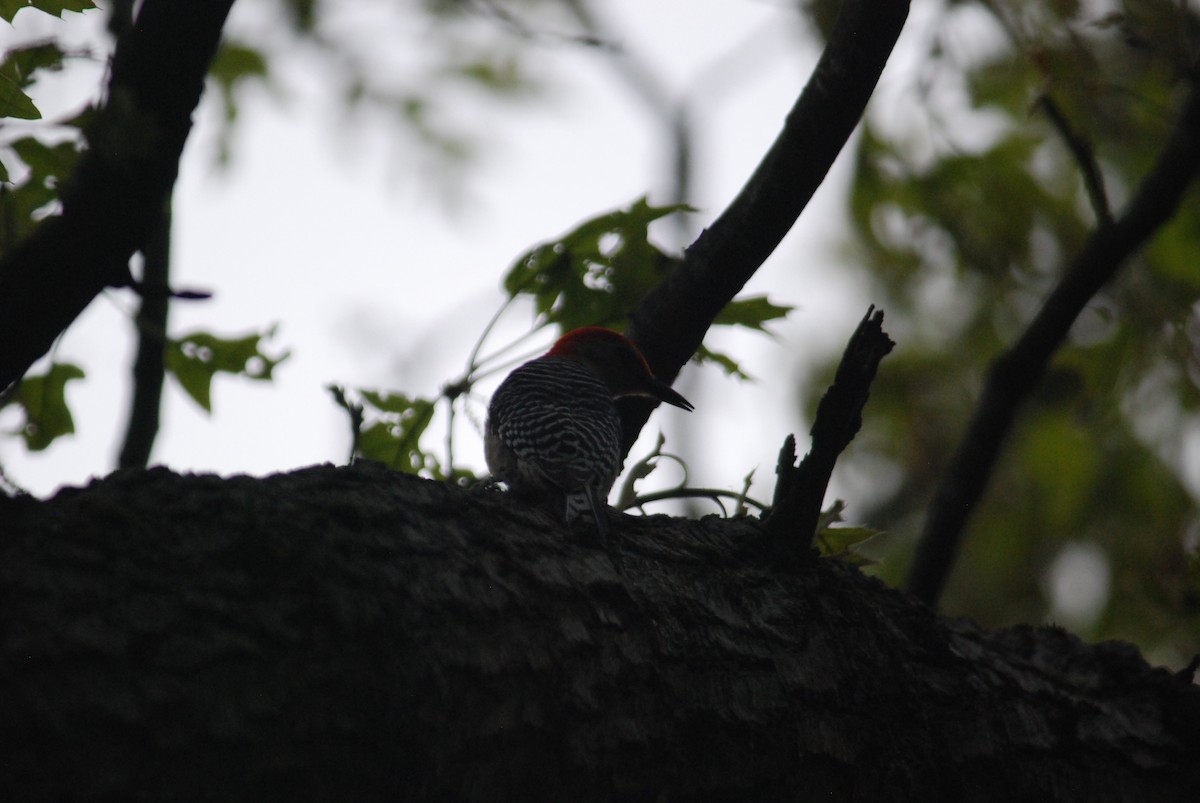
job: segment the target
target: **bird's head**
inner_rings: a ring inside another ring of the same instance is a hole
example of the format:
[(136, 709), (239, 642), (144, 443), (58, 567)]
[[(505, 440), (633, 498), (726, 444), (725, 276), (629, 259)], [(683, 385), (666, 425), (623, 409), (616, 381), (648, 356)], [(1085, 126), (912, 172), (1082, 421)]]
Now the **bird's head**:
[(600, 327), (583, 327), (567, 333), (560, 338), (545, 356), (573, 359), (581, 363), (605, 383), (614, 399), (629, 396), (638, 396), (652, 398), (689, 411), (693, 410), (693, 405), (668, 385), (654, 377), (643, 355), (629, 339), (614, 331)]

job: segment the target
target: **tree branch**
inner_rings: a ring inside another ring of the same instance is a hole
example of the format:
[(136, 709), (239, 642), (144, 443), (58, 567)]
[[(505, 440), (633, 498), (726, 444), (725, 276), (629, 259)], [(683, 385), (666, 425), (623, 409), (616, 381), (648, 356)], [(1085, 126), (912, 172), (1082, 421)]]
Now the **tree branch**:
[(1062, 138), (1066, 146), (1074, 158), (1080, 170), (1088, 196), (1099, 225), (1111, 224), (1112, 217), (1102, 175), (1090, 145), (1084, 138), (1073, 129), (1060, 108), (1050, 95), (1042, 94), (1035, 105), (1043, 110)]
[(778, 479), (771, 512), (763, 524), (778, 541), (790, 540), (806, 550), (812, 545), (826, 489), (837, 459), (860, 429), (863, 409), (868, 399), (870, 387), (880, 362), (895, 345), (882, 329), (883, 313), (872, 307), (852, 335), (837, 370), (834, 381), (820, 401), (811, 432), (812, 442), (811, 449), (798, 466), (794, 465), (796, 443), (790, 434), (781, 451), (777, 469)]
[[(981, 497), (1018, 410), (1039, 383), (1054, 352), (1061, 346), (1076, 318), (1091, 298), (1114, 276), (1123, 263), (1174, 215), (1187, 188), (1200, 170), (1200, 90), (1193, 86), (1177, 125), (1157, 162), (1122, 215), (1109, 225), (1099, 226), (1017, 342), (991, 365), (982, 394), (962, 442), (950, 462), (933, 499), (921, 541), (907, 579), (907, 589), (929, 604), (936, 604), (944, 588), (970, 514)], [(1192, 73), (1200, 77), (1200, 64)]]
[(0, 497), (0, 668), (1, 789), (6, 800), (150, 800), (682, 801), (1144, 801), (1190, 803), (1200, 798), (1200, 689), (1146, 662), (1127, 644), (1088, 645), (1053, 627), (992, 631), (944, 617), (836, 560), (818, 560), (799, 573), (747, 547), (761, 532), (753, 521), (617, 517), (613, 552), (573, 545), (555, 519), (510, 497), (360, 466), (316, 467), (265, 478), (176, 475), (163, 469), (121, 473), (46, 500)]
[(18, 380), (104, 287), (128, 283), (128, 260), (145, 243), (159, 216), (177, 176), (179, 161), (222, 29), (233, 0), (193, 2), (145, 0), (135, 23), (118, 38), (105, 106), (87, 132), (88, 146), (62, 195), (62, 214), (47, 220), (0, 261), (0, 389)]
[[(629, 334), (642, 350), (656, 376), (670, 382), (698, 348), (713, 319), (731, 301), (789, 231), (822, 181), (859, 120), (907, 18), (908, 0), (845, 0), (826, 46), (812, 76), (789, 113), (783, 129), (747, 183), (719, 218), (691, 245), (675, 270), (643, 300), (631, 318)], [(640, 399), (622, 400), (623, 445), (627, 453), (655, 405)]]

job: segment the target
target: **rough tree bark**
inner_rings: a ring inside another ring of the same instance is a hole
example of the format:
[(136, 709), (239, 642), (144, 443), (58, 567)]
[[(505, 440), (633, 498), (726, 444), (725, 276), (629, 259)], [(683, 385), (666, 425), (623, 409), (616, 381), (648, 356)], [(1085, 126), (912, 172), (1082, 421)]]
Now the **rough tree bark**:
[(622, 518), (610, 552), (582, 545), (546, 515), (498, 492), (465, 490), (369, 467), (323, 466), (262, 479), (175, 475), (165, 470), (123, 472), (48, 500), (0, 499), (0, 744), (0, 798), (199, 799), (588, 800), (1193, 801), (1200, 798), (1200, 688), (1161, 669), (1152, 669), (1126, 644), (1085, 645), (1060, 630), (1023, 628), (990, 633), (948, 618), (832, 559), (781, 569), (755, 520)]

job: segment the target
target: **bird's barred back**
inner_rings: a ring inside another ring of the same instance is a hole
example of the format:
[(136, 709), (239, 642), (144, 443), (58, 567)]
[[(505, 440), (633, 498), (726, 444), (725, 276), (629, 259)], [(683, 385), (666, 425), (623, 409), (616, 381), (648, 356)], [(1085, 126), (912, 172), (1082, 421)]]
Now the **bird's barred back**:
[(523, 461), (529, 461), (566, 492), (601, 483), (606, 494), (614, 479), (620, 460), (620, 422), (608, 390), (600, 380), (574, 360), (549, 357), (529, 362), (513, 371), (496, 392), (489, 406), (488, 427)]

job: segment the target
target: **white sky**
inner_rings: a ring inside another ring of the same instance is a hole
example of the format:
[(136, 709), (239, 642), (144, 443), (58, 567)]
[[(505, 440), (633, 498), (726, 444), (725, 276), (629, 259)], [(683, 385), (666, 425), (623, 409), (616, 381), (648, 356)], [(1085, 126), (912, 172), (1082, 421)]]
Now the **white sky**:
[[(175, 335), (197, 328), (232, 337), (280, 323), (272, 349), (291, 351), (272, 385), (219, 376), (213, 386), (214, 415), (208, 417), (168, 379), (161, 432), (151, 460), (179, 471), (263, 474), (321, 462), (344, 462), (349, 443), (345, 417), (323, 388), (328, 382), (428, 395), (461, 370), (475, 337), (501, 300), (500, 275), (518, 254), (584, 219), (650, 193), (651, 201), (664, 201), (665, 154), (652, 122), (595, 51), (558, 46), (538, 55), (555, 90), (548, 102), (488, 105), (476, 124), (496, 143), (467, 178), (467, 204), (451, 215), (398, 151), (395, 129), (354, 119), (342, 123), (302, 53), (287, 62), (285, 103), (257, 89), (242, 95), (231, 169), (223, 173), (213, 163), (216, 104), (205, 100), (183, 162), (175, 203), (173, 285), (213, 290), (213, 301), (173, 305), (170, 330)], [(690, 416), (670, 408), (656, 412), (645, 433), (666, 429), (669, 448), (689, 457), (692, 483), (739, 490), (745, 473), (757, 467), (754, 495), (769, 499), (777, 450), (789, 431), (807, 448), (807, 427), (795, 405), (797, 365), (842, 346), (871, 299), (836, 266), (847, 172), (842, 159), (793, 232), (745, 290), (797, 308), (774, 339), (732, 332), (711, 337), (711, 345), (739, 356), (757, 384), (737, 383), (713, 368), (686, 367), (677, 387), (697, 405)], [(775, 135), (819, 54), (785, 4), (744, 0), (624, 0), (603, 5), (613, 30), (659, 69), (675, 90), (719, 84), (721, 91), (698, 98), (694, 225), (707, 225), (733, 197)], [(17, 437), (0, 437), (0, 463), (11, 480), (39, 495), (111, 472), (125, 427), (133, 346), (129, 292), (99, 297), (61, 339), (54, 358), (83, 365), (88, 377), (67, 387), (78, 433), (32, 455)], [(484, 471), (479, 433), (468, 421), (457, 432), (458, 462)], [(262, 25), (260, 2), (238, 0), (228, 29), (232, 34)], [(24, 10), (16, 19), (21, 36), (54, 34), (56, 21)], [(744, 74), (730, 76), (712, 65), (750, 40)], [(35, 98), (47, 111), (67, 89), (46, 81)], [(530, 317), (514, 310), (504, 331), (517, 335)], [(0, 414), (0, 428), (11, 431), (17, 421), (11, 410)]]

